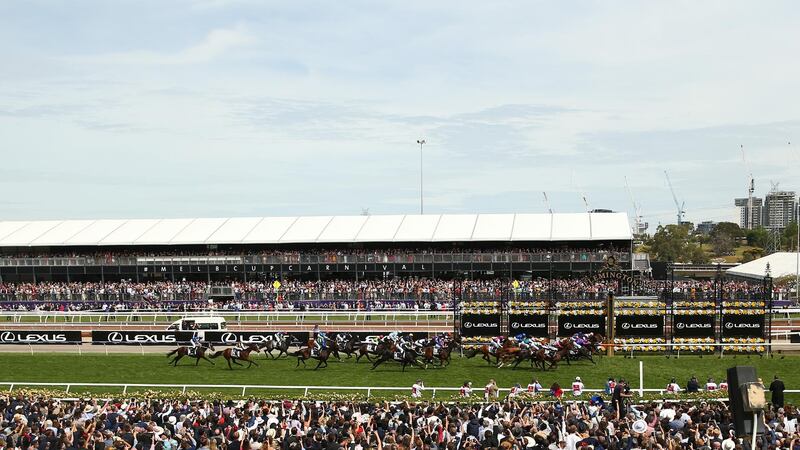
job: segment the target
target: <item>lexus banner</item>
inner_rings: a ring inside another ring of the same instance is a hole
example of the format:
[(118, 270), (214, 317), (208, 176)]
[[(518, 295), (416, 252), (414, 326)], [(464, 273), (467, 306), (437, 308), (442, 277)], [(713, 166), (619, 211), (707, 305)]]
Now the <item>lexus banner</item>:
[(703, 338), (715, 336), (715, 316), (711, 314), (706, 314), (682, 315), (673, 315), (673, 336), (680, 338)]
[(722, 337), (729, 337), (761, 338), (764, 337), (765, 331), (764, 323), (765, 321), (765, 316), (761, 314), (751, 315), (741, 315), (723, 314)]
[(67, 344), (82, 344), (81, 332), (76, 330), (67, 331), (21, 330), (4, 330), (0, 332), (0, 344), (34, 344), (38, 345)]
[[(204, 335), (204, 340), (215, 344), (234, 345), (238, 343), (251, 344), (262, 344), (275, 339), (275, 332), (255, 332), (233, 331), (206, 331)], [(285, 333), (291, 344), (302, 343), (304, 346), (308, 341), (309, 333)]]
[(588, 333), (598, 333), (602, 335), (606, 334), (606, 318), (602, 315), (593, 315), (585, 314), (583, 315), (560, 315), (558, 318), (558, 336), (571, 336), (579, 332)]
[(548, 337), (548, 315), (544, 314), (532, 314), (528, 315), (524, 314), (509, 314), (509, 335), (514, 336), (518, 334), (524, 334), (535, 337)]
[(662, 315), (619, 315), (615, 317), (615, 332), (616, 336), (624, 338), (631, 337), (664, 337), (664, 319)]
[(92, 345), (106, 344), (113, 345), (164, 345), (171, 346), (188, 344), (194, 334), (191, 332), (143, 331), (100, 331), (92, 330)]
[(501, 318), (500, 314), (463, 314), (461, 317), (461, 336), (466, 337), (489, 336), (500, 336), (500, 326)]

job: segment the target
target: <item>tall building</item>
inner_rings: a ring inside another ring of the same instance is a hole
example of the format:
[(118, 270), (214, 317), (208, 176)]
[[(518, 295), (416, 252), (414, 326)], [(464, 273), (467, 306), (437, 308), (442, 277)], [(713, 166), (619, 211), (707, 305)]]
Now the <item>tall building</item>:
[(784, 230), (795, 218), (795, 213), (797, 205), (794, 191), (772, 191), (767, 194), (763, 210), (763, 225), (767, 228), (773, 230)]
[(756, 197), (752, 197), (752, 207), (751, 211), (748, 211), (748, 198), (739, 198), (735, 199), (735, 206), (739, 208), (739, 226), (743, 229), (753, 229), (762, 225), (763, 199)]

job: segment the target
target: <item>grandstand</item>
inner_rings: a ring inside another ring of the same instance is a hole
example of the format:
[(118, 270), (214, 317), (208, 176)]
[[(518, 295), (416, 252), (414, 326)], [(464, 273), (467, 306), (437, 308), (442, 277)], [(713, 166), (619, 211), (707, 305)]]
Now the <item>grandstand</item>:
[(0, 221), (0, 282), (81, 281), (110, 281), (129, 280), (139, 282), (172, 281), (383, 279), (398, 277), (425, 277), (441, 279), (516, 279), (581, 277), (601, 270), (612, 255), (622, 271), (630, 270), (632, 237), (626, 213), (576, 213), (572, 214), (515, 214), (405, 215), (167, 219), (19, 221)]

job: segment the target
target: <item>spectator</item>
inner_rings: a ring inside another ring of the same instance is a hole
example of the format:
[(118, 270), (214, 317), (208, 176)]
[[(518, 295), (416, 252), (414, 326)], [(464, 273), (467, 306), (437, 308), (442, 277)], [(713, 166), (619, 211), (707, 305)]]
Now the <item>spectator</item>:
[(687, 383), (686, 388), (686, 392), (689, 393), (694, 393), (699, 392), (699, 383), (696, 377), (693, 375)]
[(778, 375), (776, 374), (773, 381), (769, 386), (769, 390), (771, 393), (771, 401), (774, 408), (782, 408), (784, 405), (784, 395), (785, 387), (783, 381), (779, 379)]

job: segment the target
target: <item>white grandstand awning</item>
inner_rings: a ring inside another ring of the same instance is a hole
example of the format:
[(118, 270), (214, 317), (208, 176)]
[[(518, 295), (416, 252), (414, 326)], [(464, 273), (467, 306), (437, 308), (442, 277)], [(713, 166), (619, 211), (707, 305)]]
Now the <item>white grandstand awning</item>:
[(737, 266), (726, 270), (726, 274), (733, 277), (746, 278), (757, 280), (764, 280), (767, 263), (770, 267), (770, 274), (772, 278), (778, 278), (786, 276), (795, 276), (797, 268), (797, 253), (793, 252), (777, 252)]
[(627, 213), (577, 213), (572, 214), (498, 214), (346, 216), (268, 217), (233, 218), (167, 219), (31, 221), (0, 221), (0, 247), (159, 245), (256, 244), (298, 244), (376, 242), (442, 242), (595, 241), (632, 240)]

